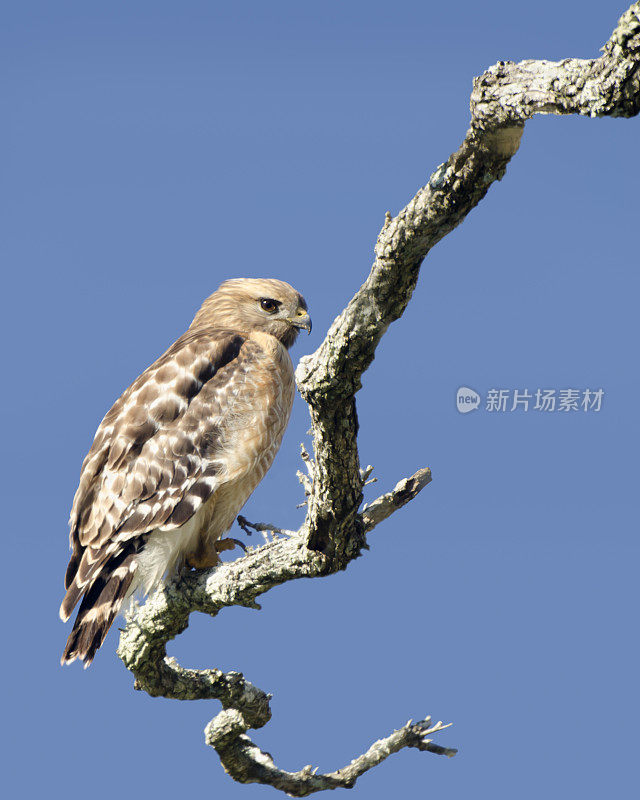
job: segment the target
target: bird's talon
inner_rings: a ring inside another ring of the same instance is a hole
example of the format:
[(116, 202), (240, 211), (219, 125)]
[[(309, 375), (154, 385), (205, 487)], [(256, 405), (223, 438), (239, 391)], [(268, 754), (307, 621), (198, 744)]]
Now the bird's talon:
[(215, 542), (215, 549), (218, 553), (227, 550), (231, 550), (235, 548), (235, 546), (240, 546), (246, 554), (246, 547), (243, 542), (237, 539), (230, 537), (226, 537)]
[(245, 544), (240, 540), (234, 538), (228, 537), (228, 540), (235, 543), (235, 545), (239, 546), (245, 553), (247, 552), (247, 548)]
[(251, 523), (242, 515), (238, 515), (237, 520), (236, 520), (238, 524), (245, 533), (246, 535), (251, 536), (253, 532), (250, 528)]

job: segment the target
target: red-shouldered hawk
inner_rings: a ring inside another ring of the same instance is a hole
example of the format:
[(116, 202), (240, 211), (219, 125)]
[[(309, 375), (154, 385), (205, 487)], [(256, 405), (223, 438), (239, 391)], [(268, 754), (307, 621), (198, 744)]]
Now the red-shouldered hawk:
[(233, 545), (233, 540), (220, 540), (269, 468), (279, 447), (291, 412), (295, 388), (292, 363), (288, 353), (300, 329), (312, 330), (305, 299), (286, 282), (272, 279), (237, 279), (227, 281), (202, 304), (189, 329), (122, 394), (101, 422), (91, 448), (84, 461), (70, 517), (72, 553), (65, 577), (66, 593), (59, 612), (65, 622), (81, 598), (81, 604), (61, 660), (64, 664), (80, 658), (88, 667), (100, 647), (124, 600), (139, 589), (147, 593), (186, 564), (197, 569), (216, 565), (219, 551)]

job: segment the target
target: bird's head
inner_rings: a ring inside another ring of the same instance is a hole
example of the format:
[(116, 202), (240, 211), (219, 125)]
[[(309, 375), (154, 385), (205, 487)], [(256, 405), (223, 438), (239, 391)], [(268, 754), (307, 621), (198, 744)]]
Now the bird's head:
[(209, 327), (223, 328), (246, 333), (260, 331), (270, 334), (278, 339), (288, 348), (293, 345), (301, 328), (311, 333), (311, 321), (304, 298), (286, 282), (274, 279), (250, 279), (244, 278), (225, 281), (211, 296), (206, 299), (193, 321), (190, 328)]

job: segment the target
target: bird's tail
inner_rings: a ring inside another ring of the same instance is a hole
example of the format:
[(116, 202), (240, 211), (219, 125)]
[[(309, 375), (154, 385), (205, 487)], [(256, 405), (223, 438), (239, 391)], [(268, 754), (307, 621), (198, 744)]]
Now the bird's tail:
[(123, 602), (131, 585), (137, 565), (136, 560), (139, 544), (136, 540), (130, 540), (123, 549), (105, 559), (84, 586), (78, 591), (75, 580), (71, 582), (61, 608), (61, 617), (68, 618), (81, 593), (84, 595), (61, 659), (62, 664), (70, 663), (77, 658), (84, 662), (85, 669), (91, 663), (97, 651), (102, 644)]

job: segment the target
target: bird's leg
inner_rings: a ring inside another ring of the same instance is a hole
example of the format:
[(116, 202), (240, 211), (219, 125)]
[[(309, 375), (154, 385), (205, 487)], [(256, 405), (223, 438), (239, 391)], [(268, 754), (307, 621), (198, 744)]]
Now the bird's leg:
[[(288, 537), (295, 536), (296, 532), (283, 529), (269, 523), (250, 523), (245, 517), (241, 515), (237, 517), (237, 522), (244, 532), (248, 535), (252, 535), (252, 529), (263, 533), (264, 538), (267, 543), (279, 536)], [(273, 537), (269, 538), (268, 533), (273, 534)]]
[(219, 553), (223, 551), (233, 549), (239, 545), (246, 553), (246, 546), (238, 539), (230, 538), (219, 539), (212, 542), (201, 538), (196, 549), (186, 557), (186, 564), (191, 568), (200, 570), (212, 568), (220, 563)]
[(186, 562), (189, 567), (200, 570), (207, 569), (217, 566), (220, 562), (218, 554), (218, 542), (201, 535), (199, 538), (196, 549), (187, 556)]
[(217, 565), (220, 561), (216, 550), (212, 551), (214, 552), (204, 553), (197, 551), (187, 556), (186, 561), (187, 564), (191, 569), (202, 570), (211, 568)]

